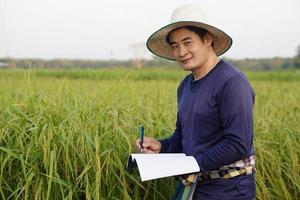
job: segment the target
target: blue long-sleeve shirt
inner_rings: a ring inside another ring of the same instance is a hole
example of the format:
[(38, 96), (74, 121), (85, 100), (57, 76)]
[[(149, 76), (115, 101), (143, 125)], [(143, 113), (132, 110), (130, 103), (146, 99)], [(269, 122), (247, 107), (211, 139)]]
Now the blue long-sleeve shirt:
[(204, 77), (195, 81), (192, 74), (187, 75), (184, 80), (180, 83), (177, 93), (178, 109), (176, 125), (176, 129), (171, 137), (160, 141), (162, 145), (161, 153), (183, 152), (187, 155), (194, 156), (199, 164), (201, 171), (209, 171), (242, 159), (247, 156), (254, 154), (253, 143), (253, 109), (255, 94), (247, 79), (242, 72), (221, 59), (218, 64)]

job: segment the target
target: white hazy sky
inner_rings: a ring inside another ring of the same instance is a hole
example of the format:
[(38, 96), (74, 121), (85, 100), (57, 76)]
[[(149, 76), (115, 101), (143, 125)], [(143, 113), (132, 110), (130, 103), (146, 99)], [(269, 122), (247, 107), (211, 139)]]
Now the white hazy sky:
[(130, 45), (144, 43), (149, 35), (169, 22), (171, 14), (176, 7), (189, 3), (198, 3), (204, 8), (209, 23), (223, 30), (233, 38), (234, 42), (232, 47), (224, 56), (232, 58), (255, 58), (280, 56), (281, 57), (293, 57), (296, 53), (296, 48), (300, 43), (300, 0), (189, 0), (104, 0), (4, 0), (0, 0), (0, 57), (37, 58), (51, 59), (56, 58), (103, 59), (125, 59), (132, 58), (135, 54)]

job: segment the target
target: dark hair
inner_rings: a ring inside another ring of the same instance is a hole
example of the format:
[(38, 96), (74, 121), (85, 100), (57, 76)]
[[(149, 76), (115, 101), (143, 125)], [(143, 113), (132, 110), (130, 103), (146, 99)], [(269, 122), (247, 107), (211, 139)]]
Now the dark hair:
[[(203, 41), (205, 35), (209, 33), (211, 33), (205, 29), (193, 26), (182, 26), (184, 27), (179, 27), (169, 32), (166, 38), (167, 43), (170, 45), (171, 45), (170, 36), (171, 33), (176, 30), (180, 28), (185, 28), (191, 31), (192, 31), (197, 34), (202, 41)], [(212, 46), (214, 46), (213, 42), (212, 41)]]

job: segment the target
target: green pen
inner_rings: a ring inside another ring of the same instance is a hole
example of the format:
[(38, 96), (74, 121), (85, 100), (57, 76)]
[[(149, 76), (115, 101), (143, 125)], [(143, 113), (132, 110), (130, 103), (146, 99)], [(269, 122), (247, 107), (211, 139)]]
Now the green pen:
[(143, 152), (143, 148), (144, 136), (144, 129), (143, 125), (141, 125), (140, 130), (140, 142), (141, 152)]

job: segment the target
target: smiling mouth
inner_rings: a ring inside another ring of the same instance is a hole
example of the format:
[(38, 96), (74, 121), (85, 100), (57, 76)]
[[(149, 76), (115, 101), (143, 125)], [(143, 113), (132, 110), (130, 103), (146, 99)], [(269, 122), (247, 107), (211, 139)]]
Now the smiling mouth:
[(185, 64), (186, 64), (192, 59), (190, 58), (182, 60), (181, 59), (180, 63)]

